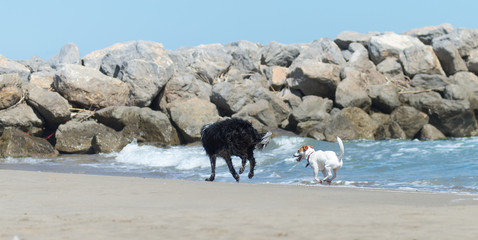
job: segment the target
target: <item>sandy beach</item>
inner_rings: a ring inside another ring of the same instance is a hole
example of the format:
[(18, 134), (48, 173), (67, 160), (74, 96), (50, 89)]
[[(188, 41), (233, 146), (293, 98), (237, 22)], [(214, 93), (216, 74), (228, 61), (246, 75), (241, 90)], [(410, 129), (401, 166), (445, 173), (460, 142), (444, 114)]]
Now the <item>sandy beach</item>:
[(30, 172), (25, 171), (0, 170), (0, 239), (22, 239), (26, 240), (57, 239), (454, 239), (477, 239), (478, 195), (463, 195), (347, 188), (334, 186), (303, 186), (187, 181), (126, 177)]

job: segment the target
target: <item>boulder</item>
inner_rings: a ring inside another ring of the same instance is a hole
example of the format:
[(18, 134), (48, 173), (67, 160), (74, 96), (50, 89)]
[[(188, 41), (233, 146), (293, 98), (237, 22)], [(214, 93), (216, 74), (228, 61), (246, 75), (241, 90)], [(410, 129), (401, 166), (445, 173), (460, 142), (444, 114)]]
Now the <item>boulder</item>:
[(388, 77), (392, 79), (404, 79), (405, 76), (403, 72), (403, 69), (397, 58), (392, 57), (388, 57), (390, 58), (387, 58), (381, 62), (376, 66), (378, 71), (381, 73), (386, 77)]
[(101, 131), (95, 134), (91, 142), (92, 148), (95, 153), (106, 153), (119, 152), (130, 142), (123, 134), (112, 129), (107, 127), (103, 127)]
[(21, 100), (24, 95), (23, 85), (23, 81), (21, 79), (18, 74), (5, 74), (0, 76), (0, 110), (8, 108), (16, 104)]
[(38, 72), (52, 72), (54, 71), (48, 63), (44, 61), (41, 57), (35, 56), (33, 56), (29, 58), (29, 59), (21, 61), (17, 61), (29, 69), (31, 73)]
[(324, 134), (325, 128), (326, 126), (325, 121), (308, 121), (304, 122), (297, 123), (297, 127), (296, 131), (300, 134), (300, 136), (306, 137), (310, 137), (319, 140), (325, 140), (325, 136)]
[(403, 130), (409, 139), (413, 139), (422, 128), (422, 127), (429, 122), (429, 116), (424, 113), (419, 111), (413, 107), (407, 106), (402, 106), (397, 108), (391, 113), (391, 117), (392, 121), (397, 122)]
[(439, 61), (433, 50), (433, 48), (429, 46), (414, 46), (403, 49), (405, 50), (399, 52), (399, 59), (402, 64), (405, 74), (411, 78), (412, 78), (417, 74), (435, 74), (446, 75), (442, 69)]
[(248, 41), (236, 41), (226, 45), (227, 53), (232, 56), (231, 65), (237, 68), (247, 72), (258, 72), (260, 68), (261, 58), (261, 51), (263, 46), (261, 44), (255, 43)]
[(348, 49), (350, 44), (353, 43), (358, 43), (366, 47), (369, 45), (370, 40), (372, 36), (375, 36), (379, 34), (377, 33), (372, 32), (366, 33), (361, 33), (350, 31), (344, 31), (339, 34), (334, 41), (341, 49)]
[(261, 64), (269, 66), (278, 66), (289, 67), (297, 56), (299, 56), (300, 52), (298, 47), (293, 45), (287, 45), (272, 41), (262, 48), (261, 57)]
[(454, 29), (452, 25), (450, 24), (445, 23), (437, 26), (429, 26), (421, 28), (411, 30), (404, 33), (404, 34), (416, 37), (425, 44), (427, 45), (431, 45), (434, 38), (436, 38), (447, 34), (453, 31)]
[(462, 58), (458, 50), (454, 44), (447, 39), (438, 38), (433, 41), (433, 49), (437, 56), (445, 73), (448, 75), (452, 75), (460, 71), (467, 71), (467, 67), (465, 62)]
[(391, 84), (383, 84), (379, 85), (369, 85), (367, 88), (367, 93), (372, 102), (372, 106), (377, 109), (385, 113), (390, 113), (401, 104), (399, 98), (398, 89), (395, 85)]
[(69, 101), (80, 106), (88, 109), (91, 108), (102, 108), (110, 106), (125, 105), (129, 102), (129, 88), (125, 83), (118, 79), (110, 77), (100, 73), (99, 71), (79, 65), (65, 64), (62, 68), (57, 71), (55, 76), (54, 85), (57, 92), (58, 92)]
[(278, 122), (276, 118), (272, 107), (270, 103), (263, 99), (261, 99), (255, 102), (245, 105), (240, 111), (232, 115), (233, 118), (241, 118), (247, 120), (251, 118), (257, 120), (261, 124), (268, 127), (274, 128), (278, 126), (280, 122)]
[(70, 119), (71, 115), (70, 110), (70, 106), (67, 100), (63, 98), (60, 94), (46, 90), (42, 88), (36, 87), (29, 87), (27, 103), (31, 106), (42, 116), (46, 123), (53, 128), (55, 128), (60, 124), (64, 123)]
[(201, 128), (205, 125), (211, 123), (217, 122), (221, 119), (215, 105), (207, 100), (202, 99), (198, 98), (189, 98), (182, 100), (178, 100), (171, 103), (168, 111), (172, 121), (186, 141), (187, 143), (194, 142), (200, 140), (201, 136)]
[(412, 47), (423, 47), (424, 45), (421, 41), (414, 37), (406, 35), (400, 35), (390, 32), (380, 35), (371, 37), (368, 48), (370, 52), (370, 57), (372, 61), (376, 64), (378, 64), (385, 59), (389, 57), (394, 57), (398, 58), (401, 52), (407, 48)]
[(392, 122), (381, 124), (377, 129), (374, 135), (375, 140), (394, 139), (405, 139), (407, 138), (406, 134), (397, 122), (392, 121)]
[(169, 53), (169, 56), (173, 59), (177, 69), (183, 70), (190, 67), (203, 81), (211, 84), (216, 83), (221, 75), (225, 74), (230, 66), (233, 59), (231, 55), (227, 53), (227, 49), (221, 44), (213, 44), (209, 45), (200, 45), (195, 47), (181, 48)]
[(4, 56), (0, 55), (0, 75), (7, 74), (17, 74), (21, 78), (23, 82), (28, 82), (30, 74), (30, 69), (19, 63), (18, 62), (6, 59)]
[(418, 74), (413, 77), (413, 78), (411, 82), (411, 86), (417, 88), (417, 89), (432, 90), (439, 92), (444, 92), (446, 86), (452, 82), (446, 77), (447, 76), (436, 74), (431, 75), (425, 74)]
[(44, 128), (44, 121), (28, 104), (22, 103), (4, 110), (0, 110), (0, 132), (7, 127), (12, 127), (17, 128), (33, 136), (41, 136), (43, 132)]
[(62, 65), (67, 64), (77, 64), (77, 65), (81, 63), (81, 58), (79, 50), (75, 43), (68, 43), (62, 47), (58, 53), (49, 59), (48, 59), (47, 63), (53, 68), (57, 69), (61, 67)]
[(440, 131), (437, 128), (430, 124), (425, 124), (427, 125), (424, 125), (419, 134), (420, 136), (420, 140), (435, 140), (446, 139), (446, 136)]
[(254, 91), (253, 96), (254, 102), (256, 102), (264, 100), (268, 102), (273, 113), (275, 118), (276, 123), (280, 123), (285, 120), (289, 118), (290, 109), (288, 105), (283, 101), (279, 95), (270, 91), (265, 88), (261, 87), (259, 87)]
[(477, 130), (477, 124), (474, 113), (470, 106), (470, 103), (466, 100), (437, 99), (434, 101), (430, 101), (426, 102), (422, 105), (423, 111), (427, 113), (430, 117), (430, 123), (440, 130), (445, 136), (458, 137), (462, 137), (471, 136), (473, 132)]
[(131, 42), (119, 43), (107, 48), (95, 51), (87, 55), (82, 59), (85, 66), (98, 70), (108, 76), (119, 79), (125, 83), (130, 88), (130, 99), (131, 105), (140, 106), (140, 107), (149, 106), (151, 103), (174, 73), (174, 67), (173, 62), (164, 49), (162, 44), (148, 41), (129, 41)]
[(84, 121), (79, 121), (73, 120), (59, 126), (55, 134), (56, 139), (56, 143), (55, 148), (59, 151), (63, 153), (67, 153), (88, 154), (95, 153), (92, 143), (93, 138), (97, 135), (105, 135), (105, 132), (112, 131), (105, 126), (92, 120)]
[(4, 129), (2, 134), (0, 138), (0, 157), (12, 157), (16, 158), (19, 157), (54, 157), (58, 155), (58, 153), (50, 143), (46, 140), (38, 137), (34, 137), (26, 134), (21, 130), (14, 128), (9, 127)]
[(288, 69), (289, 68), (278, 66), (273, 66), (271, 67), (267, 67), (264, 69), (264, 73), (268, 81), (270, 87), (275, 90), (280, 90), (285, 86), (287, 77)]
[(209, 83), (204, 82), (197, 78), (197, 75), (192, 72), (177, 72), (167, 83), (159, 97), (159, 101), (155, 101), (152, 105), (153, 109), (160, 109), (164, 112), (167, 112), (168, 104), (178, 100), (196, 97), (202, 99), (210, 101), (209, 100), (212, 93), (212, 87)]
[[(450, 77), (450, 80), (453, 84), (458, 86), (458, 92), (455, 91), (452, 95), (451, 99), (462, 99), (467, 100), (470, 104), (470, 108), (474, 110), (478, 110), (478, 76), (472, 73), (468, 72), (459, 72)], [(450, 95), (448, 90), (446, 95)], [(463, 96), (461, 97), (455, 97), (457, 96)]]
[(344, 65), (346, 62), (339, 47), (337, 45), (332, 39), (328, 38), (321, 38), (310, 43), (306, 45), (300, 50), (300, 54), (294, 61), (291, 67), (295, 67), (302, 64), (302, 62), (309, 60), (314, 60), (315, 62), (332, 63), (330, 64)]
[(419, 110), (420, 111), (427, 113), (425, 108), (423, 108), (423, 106), (436, 101), (441, 101), (442, 97), (441, 96), (438, 92), (428, 91), (424, 92), (412, 93), (403, 92), (400, 96), (399, 95), (400, 101), (413, 107)]
[(440, 41), (448, 42), (456, 49), (461, 57), (465, 59), (469, 56), (471, 51), (478, 48), (478, 29), (462, 28), (457, 28), (447, 34), (437, 38), (433, 39), (433, 46), (437, 42), (442, 42)]
[(356, 49), (353, 53), (349, 61), (346, 65), (341, 71), (341, 79), (345, 79), (347, 78), (351, 79), (364, 90), (371, 84), (383, 84), (387, 82), (387, 81), (384, 75), (377, 71), (377, 69), (373, 62), (368, 59), (369, 53), (364, 47), (360, 45), (360, 48)]
[(376, 121), (371, 118), (366, 112), (359, 108), (355, 107), (347, 107), (349, 108), (344, 108), (341, 112), (342, 115), (350, 121), (354, 130), (357, 134), (357, 138), (364, 139), (374, 139), (374, 135), (379, 125)]
[(249, 81), (246, 81), (242, 83), (234, 84), (227, 82), (221, 82), (216, 84), (212, 87), (211, 102), (215, 104), (222, 115), (230, 116), (233, 114), (238, 112), (244, 106), (253, 102), (253, 95), (257, 88), (261, 87)]
[(38, 72), (35, 72), (30, 75), (30, 83), (34, 84), (37, 86), (49, 90), (47, 89), (51, 89), (54, 87), (53, 85), (55, 74), (55, 72), (53, 71), (42, 71)]
[(130, 107), (124, 106), (112, 106), (100, 110), (95, 113), (95, 118), (101, 123), (118, 131), (122, 131), (130, 142), (134, 137), (140, 142), (147, 142), (156, 143), (159, 145), (176, 145), (180, 143), (177, 131), (172, 125), (167, 116), (163, 113), (158, 111), (154, 111), (149, 108), (141, 108), (134, 106)]
[(289, 117), (290, 128), (294, 129), (299, 123), (311, 121), (315, 121), (320, 122), (324, 121), (328, 119), (330, 115), (329, 114), (333, 106), (333, 102), (329, 99), (311, 95), (312, 96), (307, 96), (303, 97), (303, 101), (296, 107), (292, 111)]
[(350, 78), (345, 78), (338, 84), (335, 95), (335, 101), (338, 106), (342, 108), (352, 107), (356, 107), (361, 108), (367, 110), (371, 107), (371, 100), (366, 91), (358, 85), (354, 79)]
[(478, 75), (478, 49), (474, 49), (470, 54), (466, 63), (467, 63), (467, 67), (469, 71), (475, 73), (473, 74)]
[(340, 74), (341, 68), (339, 65), (327, 63), (318, 62), (313, 60), (305, 60), (300, 64), (295, 67), (296, 68), (289, 69), (289, 78), (287, 82), (289, 87), (294, 89), (298, 89), (305, 95), (314, 95), (333, 99), (335, 97), (335, 93), (337, 86), (340, 81)]
[(353, 123), (339, 110), (336, 111), (331, 111), (330, 117), (328, 119), (325, 124), (324, 130), (324, 134), (325, 140), (331, 142), (336, 141), (336, 137), (339, 136), (343, 140), (354, 140), (360, 138), (354, 127)]

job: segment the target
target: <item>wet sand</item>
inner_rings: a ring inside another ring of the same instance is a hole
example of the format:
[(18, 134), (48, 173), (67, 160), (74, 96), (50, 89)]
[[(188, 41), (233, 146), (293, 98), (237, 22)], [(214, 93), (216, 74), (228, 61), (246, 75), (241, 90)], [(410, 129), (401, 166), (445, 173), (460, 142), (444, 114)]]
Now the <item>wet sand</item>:
[(191, 181), (167, 180), (161, 179), (33, 172), (26, 171), (0, 170), (0, 239), (23, 239), (27, 240), (58, 239), (302, 239), (475, 239), (478, 235), (478, 195), (467, 195), (362, 189), (331, 186), (302, 186)]

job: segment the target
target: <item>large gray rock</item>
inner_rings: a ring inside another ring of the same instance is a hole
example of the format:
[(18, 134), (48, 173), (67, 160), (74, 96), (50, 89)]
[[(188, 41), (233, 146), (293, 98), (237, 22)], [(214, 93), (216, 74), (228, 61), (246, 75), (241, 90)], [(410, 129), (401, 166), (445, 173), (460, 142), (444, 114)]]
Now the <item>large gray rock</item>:
[(376, 140), (391, 139), (405, 139), (407, 138), (406, 134), (397, 122), (391, 121), (392, 122), (385, 123), (380, 125), (377, 129), (374, 135), (374, 136)]
[(279, 124), (276, 118), (273, 110), (271, 104), (267, 101), (262, 99), (250, 104), (245, 106), (237, 113), (232, 115), (232, 117), (237, 118), (241, 118), (247, 120), (252, 118), (258, 121), (262, 125), (273, 128), (277, 127)]
[(354, 140), (359, 138), (358, 134), (354, 127), (353, 123), (342, 113), (339, 109), (338, 111), (331, 111), (331, 114), (328, 120), (325, 124), (324, 131), (324, 137), (326, 141), (334, 141), (338, 135), (342, 140)]
[(198, 79), (197, 75), (191, 72), (177, 72), (168, 82), (164, 88), (161, 94), (159, 101), (153, 102), (152, 107), (155, 109), (160, 109), (164, 112), (167, 112), (168, 104), (182, 99), (192, 98), (195, 97), (206, 100), (209, 100), (212, 93), (212, 86), (209, 84)]
[(476, 131), (477, 125), (474, 113), (470, 106), (469, 102), (465, 100), (436, 99), (435, 101), (427, 101), (421, 106), (424, 112), (426, 112), (430, 117), (430, 123), (440, 130), (444, 134), (447, 136), (456, 137), (460, 137), (471, 136)]
[(56, 143), (55, 148), (59, 151), (65, 153), (76, 153), (80, 154), (87, 153), (94, 153), (95, 151), (92, 144), (93, 138), (97, 135), (103, 135), (107, 132), (111, 131), (105, 126), (96, 122), (91, 120), (87, 121), (77, 121), (73, 120), (59, 126), (55, 134), (56, 139)]
[(164, 49), (162, 44), (148, 41), (129, 41), (131, 42), (119, 43), (107, 48), (95, 51), (87, 55), (83, 58), (83, 62), (86, 67), (94, 68), (111, 77), (119, 79), (127, 84), (131, 92), (131, 104), (139, 107), (149, 106), (151, 103), (174, 73), (174, 67), (173, 62)]
[(129, 103), (129, 88), (125, 83), (118, 79), (107, 76), (94, 69), (78, 65), (66, 64), (56, 72), (54, 84), (56, 90), (69, 101), (88, 109), (91, 108), (103, 108), (108, 106), (125, 105)]
[(301, 53), (299, 52), (299, 48), (293, 45), (287, 45), (272, 41), (262, 48), (261, 60), (261, 64), (269, 66), (278, 66), (289, 67), (297, 56)]
[(288, 69), (289, 68), (278, 66), (274, 66), (270, 67), (265, 67), (263, 71), (268, 81), (270, 87), (275, 90), (280, 90), (285, 86), (287, 77)]
[(228, 54), (232, 56), (231, 66), (233, 66), (244, 71), (249, 72), (258, 72), (260, 68), (261, 58), (261, 51), (263, 46), (261, 44), (255, 43), (248, 41), (238, 41), (230, 43), (225, 46), (227, 50)]
[(430, 45), (432, 44), (433, 39), (447, 34), (453, 31), (454, 29), (452, 25), (450, 24), (445, 23), (437, 26), (429, 26), (421, 28), (411, 30), (404, 33), (411, 36), (416, 37), (420, 40), (425, 44)]
[(44, 122), (42, 118), (36, 114), (34, 110), (28, 105), (24, 103), (9, 108), (4, 110), (0, 110), (0, 132), (7, 127), (12, 127), (17, 128), (31, 135), (36, 136), (41, 136), (43, 132), (44, 128)]
[(41, 71), (39, 72), (33, 72), (30, 76), (30, 83), (34, 84), (37, 86), (48, 90), (49, 89), (54, 88), (53, 84), (54, 82), (55, 72), (53, 71)]
[(377, 64), (389, 57), (394, 57), (398, 58), (400, 53), (407, 48), (412, 47), (423, 47), (424, 45), (421, 41), (414, 37), (406, 35), (400, 35), (390, 32), (384, 33), (386, 34), (371, 37), (368, 48), (370, 52), (370, 57), (375, 64)]
[(433, 74), (435, 75), (422, 74), (418, 74), (413, 77), (413, 78), (411, 82), (411, 86), (420, 89), (428, 90), (432, 90), (440, 92), (444, 92), (446, 86), (452, 82), (445, 76), (443, 75)]
[(200, 140), (201, 136), (201, 130), (202, 126), (219, 121), (221, 118), (219, 114), (215, 105), (207, 100), (196, 98), (190, 98), (183, 100), (178, 100), (171, 103), (168, 111), (171, 117), (171, 120), (179, 130), (181, 134), (187, 142), (192, 142)]
[(397, 58), (392, 57), (388, 57), (390, 58), (387, 58), (381, 62), (376, 66), (378, 71), (384, 75), (385, 77), (389, 77), (391, 79), (404, 79), (405, 77), (404, 72), (403, 74), (403, 69)]
[(255, 90), (255, 91), (253, 95), (254, 101), (257, 102), (263, 100), (267, 101), (269, 103), (271, 110), (274, 114), (275, 120), (277, 123), (281, 123), (289, 117), (290, 109), (288, 105), (284, 102), (278, 94), (272, 92), (265, 88), (261, 87), (260, 87)]
[(391, 119), (395, 122), (397, 122), (406, 134), (407, 138), (411, 139), (415, 137), (419, 131), (423, 128), (423, 126), (429, 122), (429, 116), (424, 113), (419, 111), (413, 107), (407, 106), (402, 106), (395, 109), (391, 114)]
[(25, 82), (28, 82), (30, 73), (30, 69), (23, 65), (15, 61), (9, 60), (4, 57), (5, 56), (0, 55), (0, 75), (5, 74), (14, 74), (12, 73), (18, 74), (21, 79)]
[(192, 70), (204, 81), (211, 84), (216, 83), (221, 75), (225, 74), (230, 66), (233, 58), (229, 53), (228, 55), (226, 48), (221, 44), (212, 44), (210, 45), (202, 45), (194, 47), (182, 48), (172, 52), (169, 52), (169, 55), (173, 60), (176, 67), (180, 71), (188, 68)]
[(371, 100), (366, 91), (358, 85), (356, 81), (352, 78), (344, 78), (338, 85), (336, 91), (335, 97), (335, 101), (338, 106), (342, 108), (353, 107), (357, 107), (366, 110), (370, 108), (371, 104)]
[(371, 118), (366, 112), (359, 108), (355, 107), (351, 107), (347, 108), (344, 108), (341, 112), (342, 115), (350, 121), (356, 133), (358, 138), (363, 139), (373, 139), (376, 131), (379, 126), (378, 122)]
[(446, 91), (445, 95), (452, 95), (451, 99), (463, 100), (467, 100), (470, 104), (471, 109), (478, 110), (478, 76), (472, 73), (468, 72), (459, 72), (450, 77), (450, 81), (455, 85), (458, 86), (452, 94), (450, 94), (450, 90)]
[(473, 74), (478, 75), (478, 49), (475, 49), (471, 51), (467, 61), (467, 66), (469, 71), (475, 73)]
[(115, 130), (108, 127), (101, 127), (101, 131), (97, 132), (91, 141), (91, 147), (95, 153), (105, 153), (120, 152), (130, 141), (120, 132), (115, 131)]
[(367, 94), (371, 99), (373, 108), (374, 107), (385, 113), (390, 113), (396, 108), (400, 106), (400, 102), (399, 98), (398, 89), (395, 85), (391, 84), (383, 84), (379, 85), (369, 85), (367, 88)]
[(228, 82), (222, 82), (215, 84), (212, 88), (211, 102), (215, 104), (218, 108), (219, 112), (223, 114), (220, 115), (231, 115), (238, 112), (241, 108), (248, 104), (253, 103), (253, 95), (256, 90), (259, 86), (249, 81), (238, 84), (232, 84)]
[(451, 43), (455, 49), (457, 49), (459, 54), (462, 58), (466, 58), (470, 55), (470, 51), (474, 50), (474, 49), (478, 48), (478, 29), (458, 28), (452, 31), (447, 34), (437, 38), (433, 39), (433, 45), (435, 42), (439, 42), (443, 41)]
[(22, 79), (16, 74), (5, 74), (0, 76), (0, 110), (8, 108), (18, 103), (22, 98), (24, 96), (23, 83)]
[(435, 127), (434, 126), (430, 124), (425, 124), (427, 125), (424, 125), (420, 132), (420, 140), (435, 140), (446, 139), (446, 136)]
[(298, 124), (302, 122), (315, 121), (319, 122), (324, 121), (329, 118), (329, 114), (333, 106), (333, 102), (329, 99), (316, 96), (305, 96), (300, 104), (295, 109), (294, 107), (292, 111), (289, 118), (289, 123), (291, 128), (295, 128)]
[(105, 108), (96, 112), (95, 117), (99, 122), (118, 131), (122, 131), (129, 140), (133, 140), (134, 137), (140, 142), (149, 142), (156, 143), (160, 145), (176, 145), (180, 143), (177, 131), (172, 125), (167, 116), (163, 113), (158, 111), (154, 111), (149, 108), (145, 108), (121, 106), (114, 106)]
[(441, 67), (440, 63), (431, 46), (414, 46), (403, 49), (405, 50), (399, 52), (399, 58), (404, 70), (404, 73), (411, 78), (417, 74), (438, 74), (443, 75), (445, 74)]
[(34, 137), (26, 134), (22, 131), (18, 129), (9, 127), (4, 129), (3, 133), (0, 138), (0, 157), (15, 157), (13, 158), (22, 157), (54, 157), (58, 155), (58, 153), (50, 143), (46, 140), (38, 137)]
[(337, 45), (332, 39), (328, 38), (321, 38), (310, 43), (306, 45), (300, 50), (300, 54), (294, 61), (291, 67), (293, 68), (299, 65), (302, 65), (303, 62), (309, 60), (313, 60), (317, 62), (329, 63), (334, 64), (340, 65), (344, 65), (346, 62), (339, 47)]
[(54, 71), (48, 63), (44, 61), (41, 57), (35, 56), (33, 56), (26, 60), (22, 61), (17, 61), (29, 69), (32, 73), (37, 72), (52, 72)]
[(288, 83), (289, 87), (294, 89), (298, 89), (305, 95), (314, 95), (334, 99), (335, 93), (337, 86), (340, 81), (340, 74), (341, 68), (339, 65), (327, 63), (318, 62), (314, 60), (305, 60), (295, 67), (296, 68), (289, 69), (289, 78)]
[(350, 44), (353, 43), (357, 43), (361, 44), (366, 47), (369, 45), (370, 40), (372, 36), (376, 36), (378, 33), (371, 32), (367, 33), (361, 33), (350, 31), (346, 31), (342, 32), (336, 37), (335, 42), (341, 49), (348, 49)]
[(462, 58), (456, 46), (452, 42), (447, 39), (442, 38), (438, 38), (433, 41), (433, 48), (439, 60), (444, 71), (448, 75), (452, 75), (460, 71), (467, 71), (467, 67), (465, 62)]
[(67, 64), (80, 64), (81, 62), (81, 58), (79, 50), (75, 43), (69, 43), (65, 45), (64, 45), (57, 54), (50, 58), (47, 62), (51, 67), (56, 69), (61, 67), (62, 65)]
[(27, 101), (29, 105), (39, 112), (40, 114), (45, 120), (47, 124), (54, 128), (58, 125), (63, 123), (69, 120), (71, 116), (70, 107), (69, 102), (56, 92), (52, 92), (38, 87), (30, 87), (28, 93), (29, 93)]

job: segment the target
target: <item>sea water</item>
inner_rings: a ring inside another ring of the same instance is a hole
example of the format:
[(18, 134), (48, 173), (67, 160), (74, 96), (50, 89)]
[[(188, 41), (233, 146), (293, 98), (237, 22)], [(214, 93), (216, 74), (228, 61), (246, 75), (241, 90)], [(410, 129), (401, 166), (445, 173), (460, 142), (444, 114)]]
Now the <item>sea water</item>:
[[(255, 150), (256, 166), (255, 175), (252, 179), (248, 179), (249, 164), (246, 165), (246, 170), (241, 176), (241, 182), (265, 184), (308, 185), (314, 187), (349, 187), (420, 191), (478, 194), (478, 137), (431, 141), (405, 140), (386, 140), (380, 141), (364, 140), (344, 141), (345, 152), (343, 166), (338, 172), (337, 177), (330, 186), (318, 184), (313, 177), (313, 170), (309, 167), (305, 169), (306, 161), (297, 162), (293, 155), (301, 145), (312, 145), (317, 150), (329, 150), (339, 152), (339, 144), (306, 138), (281, 136), (273, 138), (268, 146), (262, 151)], [(210, 162), (201, 145), (185, 146), (176, 146), (161, 148), (148, 145), (141, 145), (134, 141), (117, 153), (89, 155), (63, 155), (53, 158), (8, 158), (0, 159), (0, 169), (13, 169), (52, 172), (94, 174), (189, 180), (194, 181), (204, 181), (210, 174)], [(227, 182), (235, 182), (222, 158), (217, 158), (216, 181)], [(234, 157), (233, 162), (237, 172), (241, 163), (240, 158)]]

